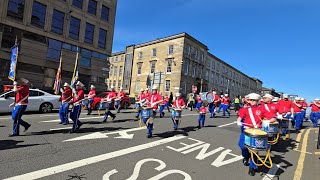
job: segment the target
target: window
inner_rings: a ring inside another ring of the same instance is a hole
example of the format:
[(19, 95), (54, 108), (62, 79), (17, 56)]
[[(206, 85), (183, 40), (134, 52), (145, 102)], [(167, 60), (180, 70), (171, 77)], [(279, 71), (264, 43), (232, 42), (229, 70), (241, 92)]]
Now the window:
[(156, 61), (151, 61), (150, 64), (150, 72), (152, 75), (155, 71), (155, 69)]
[(152, 50), (152, 57), (156, 57), (157, 55), (157, 50), (158, 49), (154, 48)]
[(198, 58), (198, 49), (195, 48), (194, 51), (193, 57), (196, 61)]
[(141, 60), (143, 56), (143, 52), (139, 52), (138, 55), (138, 59)]
[(9, 0), (8, 5), (7, 16), (14, 18), (14, 19), (22, 21), (23, 19), (24, 11), (24, 7), (25, 1), (23, 0)]
[(141, 75), (141, 73), (142, 63), (138, 63), (137, 66), (137, 74), (140, 75)]
[(32, 97), (39, 96), (37, 91), (30, 90), (29, 95), (29, 97)]
[(214, 71), (215, 67), (215, 63), (216, 62), (212, 61), (212, 68)]
[(78, 40), (79, 38), (80, 26), (80, 22), (82, 22), (78, 19), (74, 17), (71, 17), (70, 22), (69, 37), (73, 39)]
[(83, 0), (73, 0), (72, 5), (78, 8), (82, 9), (83, 4)]
[(110, 67), (109, 75), (111, 78), (113, 70), (113, 69), (114, 68)]
[(121, 56), (121, 61), (125, 60), (124, 59), (124, 55)]
[(122, 87), (121, 80), (118, 80), (118, 86), (120, 89), (121, 85)]
[(193, 68), (192, 71), (192, 77), (195, 77), (196, 71), (196, 64), (193, 64), (195, 65), (191, 68)]
[(203, 79), (202, 78), (203, 70), (203, 67), (199, 66), (199, 78)]
[(123, 70), (122, 68), (124, 67), (120, 66), (119, 69), (119, 75), (121, 78)]
[(97, 6), (97, 2), (93, 0), (89, 0), (88, 5), (88, 12), (91, 14), (96, 15)]
[(63, 43), (62, 48), (65, 49), (75, 52), (77, 52), (77, 46), (66, 43)]
[(118, 62), (118, 57), (114, 58), (117, 60), (114, 61)]
[(170, 91), (170, 80), (166, 80), (165, 85), (165, 91)]
[(174, 48), (173, 44), (172, 46), (171, 44), (168, 48), (168, 54), (173, 54)]
[(167, 73), (171, 73), (172, 69), (172, 60), (170, 59), (168, 60), (167, 61), (167, 66), (166, 71)]
[(51, 28), (51, 32), (53, 32), (59, 34), (63, 34), (64, 18), (65, 14), (64, 13), (54, 9), (53, 12), (52, 21)]
[(201, 51), (200, 56), (200, 62), (203, 62), (204, 60), (204, 52)]
[(207, 68), (206, 70), (205, 78), (208, 82), (209, 78), (209, 70)]
[(114, 67), (114, 76), (117, 76), (117, 67)]
[(31, 20), (31, 24), (40, 28), (44, 28), (45, 23), (46, 11), (46, 5), (42, 4), (38, 2), (34, 1), (33, 3), (32, 14)]
[(89, 23), (86, 23), (86, 27), (85, 36), (84, 42), (88, 43), (89, 44), (93, 44), (94, 30), (95, 26)]
[(212, 70), (211, 75), (211, 82), (214, 83), (214, 72)]
[(47, 58), (51, 59), (52, 60), (59, 61), (60, 57), (61, 50), (62, 44), (62, 42), (52, 39), (49, 39), (48, 42), (48, 47)]
[(98, 45), (100, 48), (104, 48), (105, 49), (106, 48), (106, 44), (107, 32), (106, 30), (100, 28), (99, 32), (99, 36)]
[(189, 61), (185, 61), (184, 64), (184, 74), (187, 75), (189, 74)]
[(109, 8), (103, 5), (102, 4), (101, 14), (101, 18), (102, 20), (107, 21), (109, 20)]
[(140, 88), (141, 90), (140, 85), (140, 80), (136, 80), (136, 91), (139, 92), (140, 92)]
[(81, 54), (80, 58), (81, 56), (80, 62), (80, 66), (90, 68), (91, 66), (91, 58), (92, 52), (89, 50), (85, 49), (81, 49)]
[(189, 44), (186, 44), (185, 49), (186, 54), (189, 55), (190, 55), (191, 48)]
[(116, 87), (116, 80), (113, 80), (113, 86)]

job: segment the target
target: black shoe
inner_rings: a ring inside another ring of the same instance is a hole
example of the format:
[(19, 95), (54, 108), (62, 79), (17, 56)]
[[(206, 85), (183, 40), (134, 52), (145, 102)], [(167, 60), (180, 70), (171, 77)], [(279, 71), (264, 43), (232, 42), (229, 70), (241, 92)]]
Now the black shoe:
[(9, 134), (8, 137), (12, 137), (19, 136), (19, 134)]
[(102, 123), (107, 123), (107, 120), (104, 120), (100, 123), (104, 124)]
[(255, 176), (255, 169), (250, 167), (249, 170), (248, 174), (251, 176)]
[(243, 162), (244, 167), (245, 166), (249, 166), (249, 159), (245, 159), (244, 157)]
[(87, 113), (87, 115), (90, 115), (90, 113)]
[(163, 118), (165, 114), (163, 111), (162, 114)]
[(63, 125), (68, 125), (69, 123), (70, 122), (67, 122), (63, 123)]
[(31, 126), (32, 125), (28, 125), (27, 128), (26, 126), (24, 132), (26, 132)]
[(84, 123), (80, 123), (77, 127), (76, 129), (80, 129), (80, 128), (83, 124)]
[(76, 132), (77, 131), (72, 129), (68, 132), (71, 134)]
[(133, 121), (138, 121), (139, 119), (139, 117), (135, 116), (136, 119)]
[(299, 134), (300, 132), (301, 131), (297, 129), (296, 132), (296, 134)]
[(59, 124), (63, 124), (63, 122), (59, 122)]
[(152, 135), (148, 135), (147, 138), (152, 138)]
[(115, 114), (112, 118), (112, 122), (116, 117), (116, 116)]
[(177, 130), (179, 128), (175, 127), (174, 130)]

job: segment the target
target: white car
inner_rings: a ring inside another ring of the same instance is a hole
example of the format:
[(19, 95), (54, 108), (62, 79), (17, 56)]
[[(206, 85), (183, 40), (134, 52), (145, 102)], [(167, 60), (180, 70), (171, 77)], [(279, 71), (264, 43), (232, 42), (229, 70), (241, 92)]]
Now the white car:
[[(58, 109), (61, 105), (60, 96), (58, 95), (53, 95), (51, 94), (38, 89), (30, 89), (29, 92), (28, 105), (26, 111), (39, 111), (43, 113), (48, 113), (52, 111), (52, 109)], [(12, 111), (13, 107), (9, 107), (9, 105), (13, 103), (15, 98), (14, 96), (14, 92), (13, 91), (9, 91), (0, 94), (0, 113), (8, 113)]]

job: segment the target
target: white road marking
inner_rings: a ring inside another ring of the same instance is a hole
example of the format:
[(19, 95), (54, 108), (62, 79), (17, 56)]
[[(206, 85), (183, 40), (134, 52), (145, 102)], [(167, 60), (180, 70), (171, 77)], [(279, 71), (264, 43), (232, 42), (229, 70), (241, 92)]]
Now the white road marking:
[[(96, 119), (100, 118), (103, 119), (103, 117), (101, 116), (97, 116), (99, 117), (89, 117), (79, 118), (79, 120), (90, 119)], [(54, 120), (40, 121), (40, 123), (45, 123), (56, 122), (60, 122), (60, 119), (56, 119)], [(69, 121), (72, 121), (70, 118)]]
[(62, 127), (64, 128), (60, 128), (50, 129), (50, 131), (63, 130), (68, 129), (72, 129), (72, 127)]
[(3, 117), (5, 118), (0, 118), (2, 120), (6, 119), (11, 120), (11, 117)]
[(115, 131), (107, 133), (96, 132), (91, 134), (86, 135), (71, 139), (65, 140), (63, 142), (73, 141), (84, 140), (95, 139), (108, 138), (108, 135), (117, 134), (121, 135), (119, 136), (114, 138), (131, 139), (133, 138), (133, 134), (126, 134), (129, 132), (141, 130), (146, 129), (145, 127), (137, 127), (139, 128), (134, 128), (125, 130)]
[(264, 177), (262, 180), (270, 180), (274, 178), (278, 170), (281, 166), (277, 164), (273, 164), (273, 166), (272, 167)]
[(182, 117), (185, 116), (198, 116), (200, 114), (185, 114), (181, 115)]
[[(39, 117), (59, 117), (59, 114), (49, 114), (47, 115), (42, 115)], [(81, 113), (81, 115), (85, 115), (88, 113)]]
[(76, 161), (44, 169), (16, 176), (9, 178), (5, 179), (8, 180), (13, 180), (28, 179), (30, 180), (37, 179), (60, 173), (81, 167), (96, 163), (110, 159), (118, 157), (132, 153), (151, 148), (158, 146), (175, 141), (181, 139), (186, 138), (186, 136), (175, 136), (173, 137), (167, 138), (152, 142), (135, 146), (108, 153)]
[(223, 127), (228, 126), (234, 124), (236, 124), (236, 122), (231, 122), (233, 123), (230, 123), (218, 126), (219, 127)]

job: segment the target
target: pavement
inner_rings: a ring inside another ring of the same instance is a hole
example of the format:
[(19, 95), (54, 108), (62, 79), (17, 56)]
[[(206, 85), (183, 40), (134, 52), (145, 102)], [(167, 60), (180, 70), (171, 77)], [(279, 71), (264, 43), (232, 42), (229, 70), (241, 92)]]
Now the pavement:
[(77, 134), (69, 134), (69, 129), (72, 125), (60, 125), (58, 113), (42, 114), (35, 114), (29, 113), (23, 116), (23, 119), (32, 124), (31, 128), (25, 133), (18, 137), (7, 137), (11, 133), (12, 123), (10, 115), (0, 115), (0, 179), (70, 179), (102, 179), (106, 180), (139, 179), (148, 179), (152, 180), (163, 179), (187, 180), (238, 179), (300, 179), (307, 180), (320, 178), (320, 152), (316, 148), (316, 141), (319, 129), (311, 128), (311, 122), (304, 122), (304, 128), (299, 135), (292, 133), (290, 138), (286, 141), (281, 140), (277, 146), (272, 147), (272, 155), (273, 167), (269, 169), (265, 167), (259, 167), (258, 171), (254, 177), (247, 175), (248, 167), (243, 166), (241, 152), (238, 146), (238, 140), (240, 131), (235, 122), (236, 114), (232, 113), (231, 117), (221, 117), (220, 113), (216, 118), (210, 118), (208, 113), (206, 117), (205, 128), (197, 129), (197, 115), (195, 111), (184, 110), (182, 120), (178, 130), (174, 132), (169, 113), (165, 110), (165, 118), (156, 118), (154, 125), (154, 137), (147, 140), (147, 130), (143, 127), (139, 127), (138, 122), (133, 120), (135, 111), (128, 109), (118, 114), (114, 121), (108, 118), (109, 123), (101, 124), (103, 117), (98, 115), (95, 110), (92, 115), (86, 116), (86, 112), (82, 112), (80, 119), (84, 124)]

